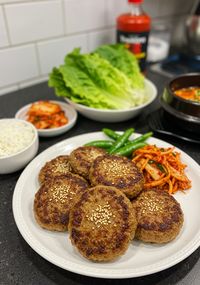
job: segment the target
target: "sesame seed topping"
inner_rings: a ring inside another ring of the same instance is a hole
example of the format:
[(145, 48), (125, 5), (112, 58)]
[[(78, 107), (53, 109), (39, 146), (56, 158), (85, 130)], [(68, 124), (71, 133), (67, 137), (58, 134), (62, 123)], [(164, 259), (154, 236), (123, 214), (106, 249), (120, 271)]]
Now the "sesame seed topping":
[(103, 225), (107, 225), (111, 224), (111, 219), (109, 218), (113, 217), (113, 214), (111, 210), (111, 207), (108, 202), (106, 204), (102, 205), (98, 204), (96, 208), (92, 210), (90, 215), (86, 215), (87, 220), (94, 223), (97, 227), (98, 228)]
[(132, 171), (131, 169), (127, 168), (127, 165), (122, 162), (118, 163), (120, 162), (117, 160), (110, 160), (109, 158), (109, 162), (104, 159), (101, 163), (100, 165), (103, 170), (109, 172), (111, 176), (112, 175), (119, 177), (123, 176), (125, 177), (129, 176)]
[(73, 195), (75, 195), (75, 192), (72, 191), (70, 185), (60, 184), (62, 185), (52, 185), (54, 186), (50, 188), (51, 198), (50, 196), (49, 201), (52, 201), (62, 203), (62, 204), (66, 202), (67, 198), (68, 199), (72, 200), (74, 198), (70, 196)]
[(141, 213), (144, 214), (153, 214), (153, 213), (155, 214), (162, 213), (164, 209), (164, 203), (162, 203), (163, 201), (156, 199), (153, 200), (148, 198), (149, 197), (145, 197), (144, 199), (140, 201), (141, 207), (142, 208)]
[(68, 163), (59, 163), (61, 162), (54, 164), (52, 168), (52, 172), (55, 173), (65, 173), (69, 172), (69, 168)]

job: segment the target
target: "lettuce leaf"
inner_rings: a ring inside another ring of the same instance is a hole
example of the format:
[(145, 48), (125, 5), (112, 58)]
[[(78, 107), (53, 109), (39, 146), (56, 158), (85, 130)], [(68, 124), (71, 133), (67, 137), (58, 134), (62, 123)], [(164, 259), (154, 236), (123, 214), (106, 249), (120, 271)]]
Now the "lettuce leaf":
[(50, 75), (49, 76), (48, 86), (50, 87), (54, 87), (55, 88), (55, 92), (57, 96), (61, 96), (70, 98), (71, 97), (71, 93), (69, 89), (67, 88), (63, 79), (63, 77), (61, 73), (58, 68), (54, 67)]
[(67, 97), (74, 102), (95, 108), (104, 109), (127, 109), (140, 104), (144, 101), (143, 89), (139, 90), (133, 86), (132, 80), (122, 71), (116, 67), (108, 60), (97, 53), (81, 54), (79, 49), (76, 48), (70, 53), (66, 55), (64, 64), (56, 68), (55, 66), (49, 76), (49, 86), (54, 88), (57, 96)]
[(136, 57), (126, 48), (121, 44), (117, 44), (115, 45), (105, 45), (101, 46), (95, 50), (95, 53), (97, 53), (102, 57), (109, 61), (112, 65), (124, 73), (131, 81), (132, 87), (135, 88), (143, 89), (144, 87), (144, 76), (141, 74), (139, 66)]
[(49, 81), (48, 83), (50, 87), (54, 87), (56, 95), (66, 97), (73, 101), (73, 102), (81, 104), (95, 108), (104, 109), (119, 109), (130, 108), (131, 104), (122, 98), (117, 98), (111, 93), (106, 92), (105, 90), (101, 89), (91, 80), (89, 76), (80, 69), (74, 64), (74, 66), (72, 62), (70, 64), (66, 64), (59, 67), (59, 69), (55, 68), (52, 71), (49, 77)]
[(67, 63), (69, 59), (74, 60), (75, 64), (84, 72), (88, 75), (95, 84), (102, 90), (104, 90), (110, 94), (114, 95), (115, 99), (120, 98), (126, 99), (130, 103), (130, 107), (135, 105), (135, 99), (133, 95), (133, 92), (130, 81), (125, 74), (113, 66), (106, 60), (97, 54), (80, 54), (80, 51), (76, 49), (75, 51), (70, 54), (65, 58), (65, 62)]

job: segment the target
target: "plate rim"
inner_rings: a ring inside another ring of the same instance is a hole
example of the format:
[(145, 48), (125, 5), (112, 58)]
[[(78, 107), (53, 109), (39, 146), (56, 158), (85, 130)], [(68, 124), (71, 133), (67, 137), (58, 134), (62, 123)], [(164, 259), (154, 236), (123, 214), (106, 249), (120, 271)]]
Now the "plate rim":
[[(110, 268), (106, 269), (102, 268), (99, 269), (91, 267), (89, 264), (83, 265), (85, 266), (66, 260), (61, 257), (57, 258), (58, 256), (45, 247), (39, 242), (40, 246), (35, 246), (35, 241), (28, 232), (29, 231), (24, 231), (21, 222), (19, 215), (20, 215), (20, 208), (16, 208), (17, 202), (22, 197), (17, 193), (21, 191), (21, 184), (23, 184), (23, 180), (31, 166), (38, 161), (44, 156), (49, 153), (55, 148), (55, 149), (60, 147), (68, 141), (69, 142), (84, 136), (97, 135), (102, 134), (102, 132), (91, 132), (89, 133), (81, 134), (61, 141), (51, 146), (42, 152), (33, 159), (27, 166), (21, 174), (17, 182), (13, 193), (12, 206), (13, 213), (14, 219), (18, 229), (22, 236), (32, 249), (45, 259), (51, 263), (65, 270), (78, 274), (91, 277), (103, 278), (116, 279), (123, 279), (136, 277), (140, 277), (156, 273), (169, 268), (177, 264), (185, 259), (193, 253), (200, 245), (200, 228), (194, 237), (182, 250), (178, 251), (178, 256), (172, 259), (173, 256), (177, 255), (177, 253), (170, 256), (156, 263), (149, 265), (144, 266), (142, 271), (141, 269), (134, 272), (130, 271), (130, 269), (123, 269), (123, 277), (121, 272), (117, 268), (113, 270)], [(181, 151), (187, 159), (189, 159), (193, 166), (200, 169), (200, 165), (190, 156), (185, 152), (180, 149), (181, 148), (176, 147), (176, 150)], [(160, 143), (164, 143), (163, 142), (169, 146), (173, 146), (171, 144), (163, 140), (153, 137), (151, 137)], [(59, 263), (63, 260), (65, 265)], [(25, 222), (24, 223), (25, 227), (28, 228)], [(140, 135), (139, 133), (135, 133), (135, 135)], [(21, 212), (21, 216), (23, 220), (23, 217)], [(48, 257), (50, 253), (51, 257)]]

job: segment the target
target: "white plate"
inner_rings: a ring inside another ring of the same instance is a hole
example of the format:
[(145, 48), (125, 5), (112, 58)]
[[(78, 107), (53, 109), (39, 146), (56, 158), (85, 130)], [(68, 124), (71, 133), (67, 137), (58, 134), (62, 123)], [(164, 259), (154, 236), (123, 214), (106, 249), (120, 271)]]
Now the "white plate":
[[(200, 183), (200, 166), (189, 156), (185, 153), (181, 151), (181, 155), (182, 161), (188, 165), (186, 172), (188, 176), (192, 181), (192, 187), (186, 194), (178, 193), (175, 196), (180, 203), (184, 213), (185, 219), (183, 227), (178, 237), (173, 241), (167, 244), (159, 245), (147, 244), (140, 242), (133, 241), (129, 247), (125, 255), (115, 261), (107, 263), (94, 263), (82, 257), (72, 246), (67, 233), (60, 233), (48, 231), (43, 229), (36, 223), (33, 213), (33, 202), (34, 196), (39, 187), (38, 180), (38, 172), (45, 162), (61, 154), (68, 154), (75, 148), (91, 140), (105, 139), (105, 136), (100, 132), (96, 132), (77, 136), (63, 141), (49, 148), (35, 158), (26, 168), (21, 175), (15, 187), (13, 199), (13, 207), (14, 217), (18, 228), (24, 238), (31, 247), (40, 255), (52, 263), (67, 270), (84, 275), (103, 278), (125, 278), (142, 276), (160, 271), (173, 266), (187, 257), (199, 247), (200, 243), (200, 217), (199, 213), (200, 197), (199, 185)], [(148, 142), (163, 147), (168, 147), (172, 145), (152, 137)]]
[[(65, 113), (65, 115), (68, 119), (69, 120), (67, 124), (57, 128), (47, 129), (37, 129), (38, 131), (39, 136), (44, 137), (50, 137), (59, 135), (63, 133), (64, 133), (72, 128), (76, 122), (77, 118), (77, 113), (75, 109), (71, 106), (70, 105), (59, 101), (49, 100), (47, 101), (52, 102), (58, 104)], [(15, 113), (15, 118), (26, 120), (27, 120), (27, 112), (30, 107), (34, 102), (32, 103), (27, 105), (18, 110), (16, 114)]]

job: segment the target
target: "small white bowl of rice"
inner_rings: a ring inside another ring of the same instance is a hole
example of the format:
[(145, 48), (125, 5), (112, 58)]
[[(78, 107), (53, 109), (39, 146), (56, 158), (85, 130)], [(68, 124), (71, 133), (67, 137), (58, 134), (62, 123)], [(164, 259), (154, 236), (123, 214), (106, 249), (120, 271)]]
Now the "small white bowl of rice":
[(21, 169), (29, 163), (37, 153), (39, 145), (38, 134), (37, 129), (30, 123), (23, 120), (10, 118), (8, 119), (0, 119), (0, 174), (9, 174)]

